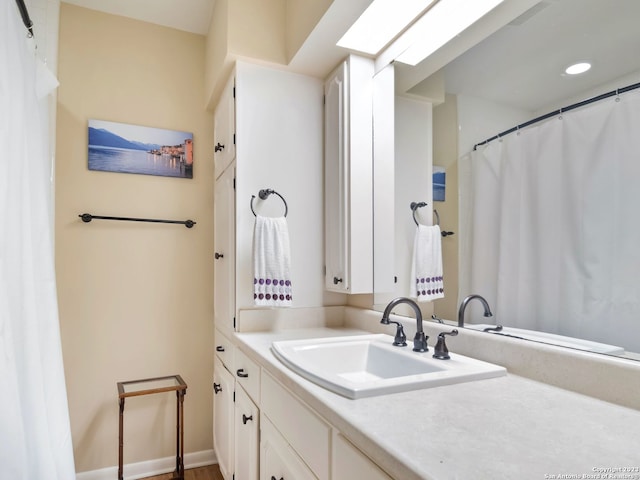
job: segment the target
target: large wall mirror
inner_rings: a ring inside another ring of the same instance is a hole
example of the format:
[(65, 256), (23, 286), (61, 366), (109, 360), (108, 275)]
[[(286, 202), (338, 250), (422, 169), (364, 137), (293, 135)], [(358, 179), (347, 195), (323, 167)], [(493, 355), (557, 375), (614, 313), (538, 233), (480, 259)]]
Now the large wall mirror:
[[(396, 98), (395, 221), (396, 239), (395, 260), (398, 279), (393, 292), (377, 292), (374, 296), (375, 308), (383, 308), (392, 297), (409, 295), (407, 274), (410, 266), (415, 225), (409, 206), (410, 201), (426, 201), (429, 205), (420, 219), (427, 225), (436, 220), (432, 209), (438, 210), (441, 228), (456, 233), (442, 239), (443, 258), (445, 273), (445, 298), (424, 305), (424, 311), (455, 322), (461, 298), (470, 293), (486, 294), (484, 291), (468, 291), (468, 280), (458, 277), (460, 254), (467, 246), (465, 220), (467, 192), (458, 189), (469, 188), (465, 178), (464, 163), (475, 145), (497, 134), (542, 115), (592, 97), (640, 82), (640, 29), (636, 26), (640, 13), (640, 3), (636, 0), (544, 0), (535, 4), (474, 46)], [(593, 351), (640, 359), (640, 282), (630, 281), (632, 273), (627, 272), (628, 283), (621, 288), (625, 294), (608, 296), (613, 303), (619, 299), (625, 304), (601, 309), (602, 314), (584, 315), (583, 321), (603, 322), (598, 328), (579, 323), (570, 328), (560, 321), (559, 326), (546, 322), (526, 326), (500, 313), (500, 302), (493, 299), (498, 285), (488, 286), (486, 295), (499, 305), (492, 305), (496, 314), (494, 319), (483, 318), (481, 305), (469, 307), (466, 317), (468, 324), (499, 323), (503, 325), (603, 343), (616, 348)], [(603, 221), (602, 229), (611, 240), (608, 249), (616, 250), (640, 237), (640, 224), (630, 217), (627, 221), (608, 222), (607, 218), (617, 204), (607, 201), (593, 203)], [(433, 201), (431, 183), (432, 165), (443, 167), (446, 172), (445, 201)], [(637, 168), (616, 184), (616, 189), (625, 192), (638, 190)], [(591, 71), (578, 75), (567, 75), (563, 70), (574, 62), (590, 62)], [(410, 74), (409, 67), (396, 64), (396, 82), (402, 85), (401, 75)], [(632, 252), (627, 265), (617, 265), (619, 270), (629, 270), (640, 263)], [(606, 313), (623, 312), (628, 316), (625, 325), (617, 323), (619, 315)], [(632, 203), (635, 197), (630, 193), (616, 197)], [(632, 211), (636, 204), (620, 207), (621, 212)], [(537, 308), (544, 313), (546, 306), (542, 297)], [(634, 325), (630, 320), (634, 311), (638, 312)], [(605, 289), (610, 283), (606, 279), (601, 284)], [(566, 203), (574, 202), (575, 198), (568, 197)], [(640, 154), (634, 156), (640, 166)]]

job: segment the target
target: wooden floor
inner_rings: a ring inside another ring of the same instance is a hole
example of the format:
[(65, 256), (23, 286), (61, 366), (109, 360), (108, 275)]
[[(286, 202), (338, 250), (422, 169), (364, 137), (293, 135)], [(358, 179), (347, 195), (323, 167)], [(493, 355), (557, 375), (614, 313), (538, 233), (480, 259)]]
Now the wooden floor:
[[(185, 470), (184, 480), (224, 480), (217, 464), (213, 465)], [(171, 480), (172, 478), (171, 472), (166, 474), (150, 477), (144, 480)]]

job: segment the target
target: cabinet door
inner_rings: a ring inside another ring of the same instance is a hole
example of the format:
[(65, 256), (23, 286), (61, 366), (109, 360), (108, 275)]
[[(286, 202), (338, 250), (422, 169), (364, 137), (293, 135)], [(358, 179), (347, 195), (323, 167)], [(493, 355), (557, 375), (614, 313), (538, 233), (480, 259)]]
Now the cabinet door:
[(259, 411), (248, 395), (242, 387), (237, 386), (236, 390), (235, 407), (235, 478), (245, 480), (258, 480), (259, 470)]
[(215, 177), (218, 178), (223, 172), (235, 157), (235, 79), (232, 75), (221, 94), (220, 100), (215, 110), (214, 117), (214, 149)]
[(234, 330), (235, 304), (235, 192), (234, 184), (235, 180), (235, 164), (231, 164), (215, 183), (214, 205), (214, 315), (216, 328), (227, 333)]
[(221, 473), (226, 480), (231, 480), (233, 476), (234, 458), (234, 388), (235, 384), (233, 375), (226, 370), (218, 358), (214, 359), (214, 382), (213, 386), (214, 390), (213, 409), (213, 433), (214, 447)]
[(372, 59), (351, 55), (330, 76), (325, 83), (325, 249), (325, 288), (332, 291), (356, 294), (373, 293), (373, 79), (374, 71)]
[(347, 253), (346, 202), (346, 157), (345, 129), (347, 101), (346, 95), (347, 67), (346, 61), (335, 71), (325, 84), (325, 219), (325, 264), (326, 268), (325, 281), (325, 286), (328, 290), (341, 291), (348, 291), (348, 280), (346, 258)]
[(352, 480), (356, 479), (379, 480), (391, 480), (391, 478), (343, 436), (336, 432), (334, 436), (332, 462), (332, 480)]
[(265, 415), (261, 419), (260, 463), (260, 480), (318, 480), (304, 463), (291, 448), (286, 441), (275, 428)]

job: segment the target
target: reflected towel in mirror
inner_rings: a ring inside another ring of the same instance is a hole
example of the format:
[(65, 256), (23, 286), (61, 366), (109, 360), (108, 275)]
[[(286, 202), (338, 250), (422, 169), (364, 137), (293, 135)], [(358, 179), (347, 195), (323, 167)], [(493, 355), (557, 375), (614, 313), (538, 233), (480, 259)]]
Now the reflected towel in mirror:
[(411, 296), (419, 302), (425, 302), (444, 297), (441, 239), (441, 231), (438, 225), (431, 226), (417, 225), (414, 241), (414, 246), (411, 279)]

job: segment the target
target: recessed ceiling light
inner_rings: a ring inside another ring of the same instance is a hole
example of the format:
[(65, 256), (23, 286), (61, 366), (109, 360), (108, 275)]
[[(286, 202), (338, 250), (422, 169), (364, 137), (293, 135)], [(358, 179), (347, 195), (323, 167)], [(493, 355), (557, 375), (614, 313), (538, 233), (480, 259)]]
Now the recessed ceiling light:
[(565, 73), (569, 75), (575, 75), (583, 73), (587, 71), (591, 68), (591, 64), (586, 62), (581, 62), (579, 63), (573, 64), (566, 68)]
[(436, 0), (403, 0), (399, 2), (395, 0), (374, 0), (338, 42), (338, 46), (373, 55), (377, 53), (390, 42), (418, 16)]

